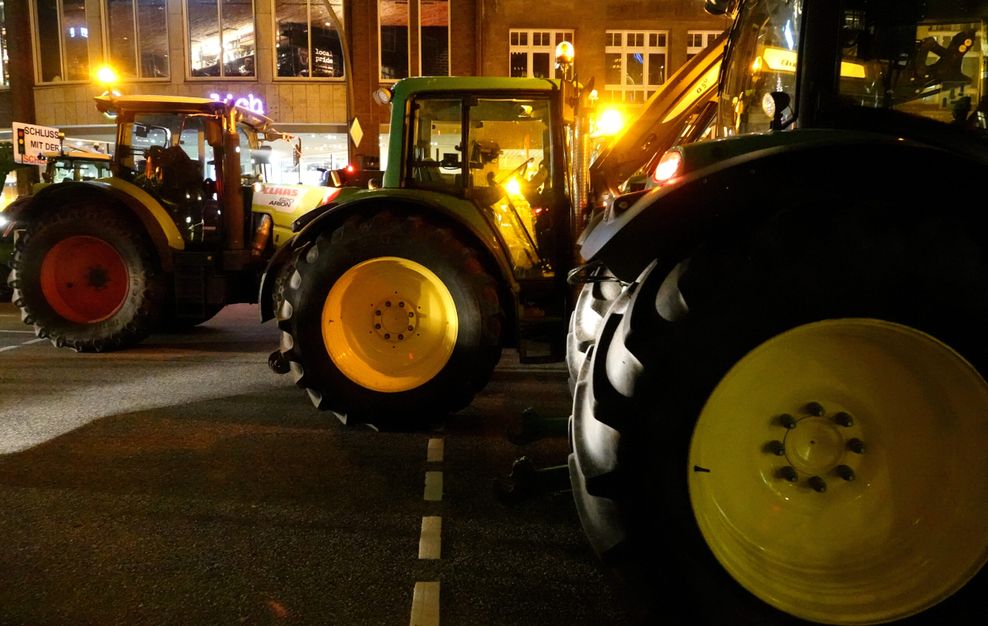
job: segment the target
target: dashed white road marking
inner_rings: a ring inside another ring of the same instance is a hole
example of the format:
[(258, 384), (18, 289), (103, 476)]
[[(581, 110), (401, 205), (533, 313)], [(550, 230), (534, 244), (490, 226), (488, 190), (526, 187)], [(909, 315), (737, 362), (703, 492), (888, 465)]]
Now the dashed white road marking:
[(440, 584), (437, 580), (430, 582), (417, 582), (414, 587), (410, 626), (439, 626), (439, 602)]
[(440, 516), (427, 516), (422, 518), (422, 522), (419, 546), (419, 559), (429, 559), (434, 560), (440, 558), (441, 550), (441, 532), (442, 520)]
[[(439, 599), (440, 583), (436, 581), (420, 581), (415, 583), (412, 604), (410, 626), (439, 626)], [(422, 520), (419, 545), (419, 560), (439, 560), (441, 556), (441, 536), (442, 520), (440, 516), (424, 516)], [(443, 490), (443, 473), (439, 471), (425, 471), (424, 501), (441, 502)], [(427, 453), (427, 463), (439, 463), (443, 462), (444, 442), (443, 438), (432, 438), (428, 440)]]
[(427, 462), (442, 462), (444, 453), (444, 439), (432, 438), (428, 440), (427, 457)]
[(427, 501), (441, 501), (443, 490), (443, 473), (440, 471), (427, 471), (425, 474), (425, 482), (424, 499)]
[(35, 344), (41, 342), (47, 341), (47, 339), (38, 338), (36, 339), (30, 340), (22, 343), (18, 345), (11, 346), (7, 346), (0, 348), (0, 352), (12, 350), (27, 345)]

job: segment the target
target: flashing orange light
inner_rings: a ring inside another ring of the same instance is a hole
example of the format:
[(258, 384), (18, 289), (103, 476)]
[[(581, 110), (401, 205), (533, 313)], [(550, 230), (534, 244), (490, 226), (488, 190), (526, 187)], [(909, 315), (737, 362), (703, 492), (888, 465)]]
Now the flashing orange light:
[(112, 87), (119, 82), (119, 75), (111, 66), (101, 66), (96, 70), (95, 75), (96, 81), (100, 84)]
[(652, 177), (654, 182), (660, 185), (670, 182), (675, 176), (679, 174), (682, 166), (682, 154), (676, 150), (670, 150), (663, 154), (656, 167)]
[(597, 134), (604, 136), (610, 136), (617, 135), (624, 127), (624, 118), (621, 111), (615, 108), (607, 108), (600, 113), (597, 119), (596, 126)]

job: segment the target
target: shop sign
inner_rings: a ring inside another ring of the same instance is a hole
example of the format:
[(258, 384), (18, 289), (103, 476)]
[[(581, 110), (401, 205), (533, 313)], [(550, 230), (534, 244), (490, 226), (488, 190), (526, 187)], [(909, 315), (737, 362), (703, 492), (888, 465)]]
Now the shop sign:
[(214, 92), (209, 94), (209, 98), (215, 101), (221, 101), (227, 103), (232, 103), (237, 107), (248, 110), (261, 115), (265, 115), (265, 107), (262, 99), (249, 93), (245, 96), (236, 96), (232, 93), (228, 93), (221, 97), (220, 93)]

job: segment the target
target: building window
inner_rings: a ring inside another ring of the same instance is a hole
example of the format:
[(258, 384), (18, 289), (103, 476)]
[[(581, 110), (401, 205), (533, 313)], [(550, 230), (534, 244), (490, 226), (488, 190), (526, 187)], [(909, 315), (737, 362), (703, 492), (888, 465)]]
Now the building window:
[(605, 91), (612, 100), (634, 103), (643, 103), (665, 81), (667, 60), (667, 31), (606, 31), (605, 63), (606, 67)]
[(380, 79), (386, 81), (402, 79), (409, 76), (409, 9), (407, 0), (379, 0), (378, 8), (379, 22), (380, 57)]
[[(85, 0), (36, 0), (35, 4), (36, 32), (39, 37), (38, 45), (41, 82), (74, 81), (89, 81), (89, 54), (88, 50), (89, 34)], [(46, 34), (42, 40), (41, 33)]]
[(420, 64), (422, 76), (448, 76), (450, 71), (449, 50), (449, 0), (420, 0)]
[(169, 67), (166, 0), (106, 0), (106, 19), (110, 60), (114, 68), (121, 77), (129, 79), (152, 78), (167, 78), (169, 74)]
[[(277, 77), (340, 78), (345, 73), (341, 38), (324, 0), (275, 0), (276, 41), (277, 45)], [(342, 0), (332, 0), (330, 4), (337, 19), (343, 20)]]
[(692, 30), (687, 32), (687, 59), (691, 58), (709, 46), (721, 33), (721, 31), (709, 31), (705, 30), (701, 31), (696, 30)]
[(555, 46), (562, 41), (568, 41), (574, 44), (574, 30), (520, 30), (512, 29), (509, 33), (510, 77), (562, 78), (561, 74), (555, 67)]
[(253, 0), (186, 0), (187, 25), (189, 37), (189, 52), (190, 74), (195, 77), (255, 77), (255, 56), (256, 50)]
[[(4, 9), (4, 5), (0, 2), (0, 88), (9, 88), (10, 83), (9, 70), (9, 60), (7, 38), (6, 19)], [(4, 181), (0, 181), (1, 186)]]

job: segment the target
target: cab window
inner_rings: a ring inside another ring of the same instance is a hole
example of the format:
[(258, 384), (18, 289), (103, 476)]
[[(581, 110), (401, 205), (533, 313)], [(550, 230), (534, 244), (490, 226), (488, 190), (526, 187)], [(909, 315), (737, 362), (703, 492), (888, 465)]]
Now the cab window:
[(984, 3), (941, 2), (932, 3), (915, 0), (878, 1), (846, 0), (843, 7), (843, 22), (841, 32), (842, 59), (839, 90), (845, 103), (863, 107), (896, 109), (907, 113), (969, 128), (986, 129), (985, 113), (988, 106), (983, 100), (986, 61), (984, 41), (988, 8)]
[(458, 99), (433, 99), (419, 98), (412, 105), (412, 124), (411, 128), (407, 186), (411, 187), (456, 193), (462, 191), (463, 185), (462, 132), (462, 102)]

